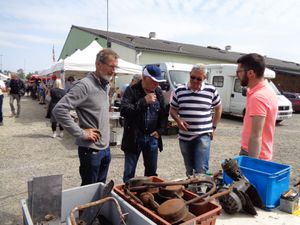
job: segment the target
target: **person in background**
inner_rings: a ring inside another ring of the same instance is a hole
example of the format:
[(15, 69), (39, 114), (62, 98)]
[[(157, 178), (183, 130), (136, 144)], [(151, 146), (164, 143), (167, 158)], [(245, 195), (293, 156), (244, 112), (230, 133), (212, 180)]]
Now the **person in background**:
[(132, 86), (137, 83), (141, 80), (142, 80), (142, 75), (138, 74), (135, 74), (132, 79), (129, 85), (130, 86)]
[[(54, 82), (53, 87), (50, 91), (50, 94), (51, 100), (49, 104), (47, 116), (46, 117), (51, 119), (51, 126), (53, 134), (52, 136), (54, 139), (57, 135), (56, 128), (57, 130), (57, 123), (56, 119), (54, 115), (52, 115), (52, 111), (61, 98), (66, 94), (66, 92), (63, 87), (60, 79), (56, 79)], [(63, 137), (63, 128), (59, 123), (59, 131), (60, 129), (59, 137)]]
[(47, 90), (46, 86), (45, 81), (41, 80), (39, 84), (39, 89), (38, 87), (39, 93), (39, 104), (43, 105), (47, 103), (45, 103), (46, 94), (46, 90)]
[(124, 95), (125, 91), (128, 86), (132, 86), (138, 82), (142, 79), (142, 76), (139, 74), (135, 74), (132, 78), (131, 82), (128, 84), (126, 84), (121, 87), (120, 93), (121, 99), (123, 95)]
[[(184, 161), (187, 176), (191, 176), (195, 173), (206, 173), (209, 168), (210, 150), (211, 141), (215, 134), (216, 129), (221, 117), (222, 111), (221, 99), (215, 87), (204, 82), (206, 78), (206, 70), (205, 66), (201, 64), (196, 64), (192, 69), (190, 73), (190, 79), (188, 84), (176, 89), (170, 104), (170, 114), (177, 124), (179, 129), (179, 142), (180, 148)], [(212, 108), (214, 108), (214, 116), (212, 116)]]
[(167, 113), (165, 109), (164, 99), (161, 90), (159, 86), (159, 82), (165, 82), (158, 66), (148, 65), (144, 69), (142, 79), (135, 84), (127, 88), (121, 101), (120, 113), (123, 118), (124, 116), (124, 129), (121, 148), (124, 151), (125, 157), (123, 180), (125, 182), (134, 177), (138, 160), (141, 152), (142, 153), (145, 167), (144, 176), (157, 176), (156, 170), (157, 172), (158, 149), (163, 150), (162, 140), (161, 135), (163, 130), (166, 126), (167, 118)]
[[(16, 117), (17, 119), (20, 115), (21, 107), (20, 100), (21, 102), (21, 95), (22, 97), (25, 93), (25, 86), (24, 82), (20, 79), (18, 78), (16, 73), (12, 73), (11, 76), (11, 78), (8, 84), (8, 89), (10, 96), (10, 102), (9, 102), (11, 110), (11, 117)], [(16, 100), (17, 104), (17, 113), (15, 110), (14, 104), (14, 100)]]
[(65, 84), (65, 89), (67, 93), (74, 85), (74, 82), (75, 80), (73, 76), (71, 76), (67, 78), (67, 80)]
[(32, 86), (29, 80), (27, 80), (26, 85), (26, 92), (25, 96), (29, 96), (30, 95)]
[[(96, 72), (91, 72), (84, 78), (77, 82), (61, 100), (57, 103), (52, 113), (65, 130), (69, 132), (72, 136), (76, 137), (76, 143), (78, 146), (78, 152), (80, 163), (79, 171), (82, 181), (81, 185), (85, 185), (100, 182), (105, 182), (107, 177), (111, 156), (109, 143), (110, 139), (109, 110), (109, 98), (108, 94), (109, 90), (109, 83), (115, 75), (115, 71), (118, 65), (118, 56), (112, 49), (103, 49), (97, 54), (95, 63), (96, 67)], [(70, 110), (75, 109), (78, 116), (78, 124), (74, 122), (70, 115)]]
[(3, 105), (4, 93), (2, 92), (6, 91), (6, 86), (4, 82), (5, 81), (0, 80), (0, 126), (3, 126)]
[(276, 120), (278, 109), (277, 97), (275, 93), (268, 84), (268, 81), (264, 79), (265, 61), (263, 56), (255, 53), (251, 53), (240, 57), (237, 61), (238, 65), (236, 74), (239, 79), (242, 86), (247, 86), (248, 88), (247, 92), (246, 111), (244, 118), (244, 122), (242, 134), (241, 148), (240, 155), (244, 155), (265, 160), (271, 160), (273, 152), (273, 139), (275, 130)]

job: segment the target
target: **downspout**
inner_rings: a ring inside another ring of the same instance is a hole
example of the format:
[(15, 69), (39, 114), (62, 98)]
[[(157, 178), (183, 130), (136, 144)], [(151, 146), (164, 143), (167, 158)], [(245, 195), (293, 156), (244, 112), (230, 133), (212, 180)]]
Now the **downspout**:
[(140, 62), (140, 56), (142, 55), (142, 51), (139, 51), (137, 55), (136, 53), (136, 64), (138, 64), (139, 66)]

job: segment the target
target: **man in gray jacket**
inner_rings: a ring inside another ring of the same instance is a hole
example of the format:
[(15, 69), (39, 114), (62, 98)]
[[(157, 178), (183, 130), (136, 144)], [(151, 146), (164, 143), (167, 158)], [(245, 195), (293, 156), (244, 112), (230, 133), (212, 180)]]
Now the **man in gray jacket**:
[[(57, 104), (52, 113), (56, 118), (59, 124), (63, 126), (66, 131), (76, 138), (76, 143), (78, 146), (78, 152), (80, 163), (79, 171), (82, 181), (81, 185), (85, 185), (98, 182), (105, 182), (111, 158), (109, 143), (110, 128), (109, 125), (109, 98), (108, 94), (109, 88), (109, 82), (115, 74), (115, 70), (118, 64), (118, 55), (110, 49), (102, 49), (97, 55), (95, 64), (96, 66), (96, 71), (90, 73), (84, 78), (77, 82), (70, 90)], [(74, 122), (69, 113), (69, 111), (75, 109), (79, 120), (79, 125)]]

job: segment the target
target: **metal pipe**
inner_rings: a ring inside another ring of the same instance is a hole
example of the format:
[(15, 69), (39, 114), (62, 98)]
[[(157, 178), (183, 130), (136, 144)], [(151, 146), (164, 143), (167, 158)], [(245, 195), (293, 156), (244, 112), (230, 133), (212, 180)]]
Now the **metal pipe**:
[(128, 187), (129, 190), (135, 192), (133, 191), (138, 191), (151, 187), (161, 187), (177, 185), (182, 185), (195, 184), (208, 183), (212, 184), (215, 182), (205, 179), (192, 178), (190, 179), (179, 181), (159, 182), (145, 182), (141, 183), (144, 185), (133, 187)]
[(75, 217), (75, 212), (78, 211), (95, 206), (101, 204), (102, 204), (108, 201), (112, 201), (116, 207), (117, 210), (119, 214), (121, 222), (124, 224), (126, 224), (125, 222), (125, 218), (123, 214), (120, 206), (116, 199), (112, 197), (107, 197), (100, 200), (88, 203), (83, 205), (77, 206), (71, 210), (70, 216), (71, 224), (73, 225), (77, 225), (77, 223)]
[(213, 195), (206, 199), (202, 202), (198, 203), (192, 203), (192, 205), (199, 206), (205, 205), (207, 203), (212, 200), (228, 194), (232, 191), (233, 187), (228, 187), (230, 188), (221, 192), (219, 192)]

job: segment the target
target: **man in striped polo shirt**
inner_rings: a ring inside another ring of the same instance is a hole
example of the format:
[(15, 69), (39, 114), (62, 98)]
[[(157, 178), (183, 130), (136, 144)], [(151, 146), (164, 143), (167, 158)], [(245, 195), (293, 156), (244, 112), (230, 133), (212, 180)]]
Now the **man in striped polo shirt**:
[[(220, 121), (222, 111), (221, 100), (216, 88), (212, 85), (203, 82), (206, 78), (206, 69), (204, 65), (197, 64), (192, 69), (190, 73), (190, 79), (187, 85), (177, 88), (172, 98), (170, 106), (170, 113), (172, 117), (177, 123), (179, 130), (179, 143), (186, 169), (187, 176), (191, 176), (194, 173), (204, 173), (209, 169), (210, 147), (210, 143), (213, 138), (215, 130), (219, 121)], [(212, 107), (215, 111), (214, 116), (212, 116)]]

